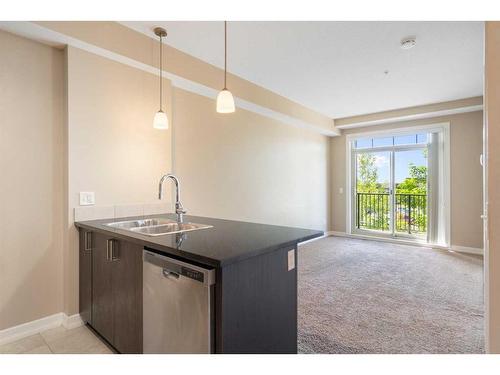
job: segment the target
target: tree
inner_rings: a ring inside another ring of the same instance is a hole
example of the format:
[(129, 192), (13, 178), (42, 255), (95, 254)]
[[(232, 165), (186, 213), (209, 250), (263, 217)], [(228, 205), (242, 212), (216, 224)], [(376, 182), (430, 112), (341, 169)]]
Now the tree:
[(397, 185), (396, 190), (396, 194), (408, 194), (400, 196), (398, 205), (404, 209), (396, 213), (400, 218), (396, 220), (397, 230), (404, 231), (408, 231), (408, 225), (413, 232), (417, 232), (421, 230), (426, 231), (427, 225), (427, 216), (426, 212), (427, 198), (425, 195), (427, 192), (427, 166), (416, 166), (410, 162), (409, 167), (409, 176), (403, 182)]
[(357, 191), (360, 192), (373, 192), (377, 191), (377, 186), (378, 172), (375, 163), (376, 160), (374, 155), (369, 153), (363, 153), (358, 155), (358, 168)]
[(427, 190), (427, 166), (416, 166), (410, 162), (409, 167), (409, 171), (410, 177), (408, 177), (402, 182), (398, 184), (397, 189), (397, 193), (412, 194), (425, 194)]

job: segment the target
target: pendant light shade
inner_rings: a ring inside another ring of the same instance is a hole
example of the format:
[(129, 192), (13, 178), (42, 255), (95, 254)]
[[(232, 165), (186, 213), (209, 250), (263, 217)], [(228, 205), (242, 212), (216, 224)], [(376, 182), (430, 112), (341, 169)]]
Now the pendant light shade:
[(225, 88), (221, 91), (219, 93), (217, 97), (217, 112), (220, 113), (231, 113), (235, 112), (235, 105), (233, 96), (231, 92)]
[(161, 110), (155, 114), (153, 124), (153, 128), (163, 130), (168, 129), (168, 118), (166, 114)]
[(160, 52), (159, 57), (160, 55), (159, 67), (160, 71), (159, 78), (160, 79), (159, 84), (159, 96), (160, 100), (159, 104), (160, 108), (158, 112), (154, 115), (153, 126), (155, 129), (166, 130), (169, 126), (168, 122), (168, 118), (165, 112), (163, 112), (162, 101), (163, 103), (162, 76), (162, 38), (167, 36), (167, 33), (165, 29), (158, 27), (154, 29), (155, 36), (156, 34), (159, 38), (160, 46)]
[(216, 109), (218, 113), (231, 113), (235, 112), (235, 106), (234, 99), (232, 93), (228, 90), (226, 86), (227, 74), (227, 20), (224, 23), (224, 45), (225, 43), (224, 52), (225, 50), (224, 59), (224, 87), (222, 91), (221, 90), (217, 97), (217, 102)]

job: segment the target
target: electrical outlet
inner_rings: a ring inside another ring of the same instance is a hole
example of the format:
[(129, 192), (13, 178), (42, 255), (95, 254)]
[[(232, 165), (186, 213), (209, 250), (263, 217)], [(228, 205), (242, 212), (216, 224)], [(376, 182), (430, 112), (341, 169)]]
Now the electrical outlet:
[(343, 194), (344, 191), (342, 187), (340, 187), (339, 190), (339, 194)]
[(80, 205), (83, 206), (90, 205), (94, 205), (95, 203), (95, 193), (93, 192), (81, 192), (79, 193), (79, 197)]
[(290, 271), (294, 269), (295, 267), (295, 250), (293, 249), (288, 251), (288, 271)]

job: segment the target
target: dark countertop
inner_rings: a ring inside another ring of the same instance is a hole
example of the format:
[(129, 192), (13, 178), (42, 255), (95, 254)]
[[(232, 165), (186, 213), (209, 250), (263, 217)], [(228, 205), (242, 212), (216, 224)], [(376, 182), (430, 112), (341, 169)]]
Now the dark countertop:
[(134, 217), (107, 219), (79, 222), (74, 223), (77, 227), (109, 234), (116, 238), (139, 244), (162, 252), (214, 267), (220, 267), (281, 248), (322, 236), (324, 231), (244, 222), (186, 215), (184, 221), (202, 224), (212, 225), (214, 228), (202, 229), (185, 233), (184, 238), (180, 244), (178, 242), (180, 235), (172, 234), (157, 236), (148, 236), (121, 229), (110, 227), (104, 224), (120, 221), (160, 217), (166, 217), (175, 220), (176, 214), (162, 214)]

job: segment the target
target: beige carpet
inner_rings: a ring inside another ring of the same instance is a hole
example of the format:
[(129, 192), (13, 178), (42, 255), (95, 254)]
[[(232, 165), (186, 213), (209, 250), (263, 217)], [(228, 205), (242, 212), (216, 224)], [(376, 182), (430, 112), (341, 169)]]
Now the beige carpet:
[(328, 237), (299, 247), (298, 257), (299, 327), (298, 341), (300, 353), (484, 353), (483, 310), (483, 274), (482, 257), (466, 255), (439, 250), (381, 242), (334, 237)]

